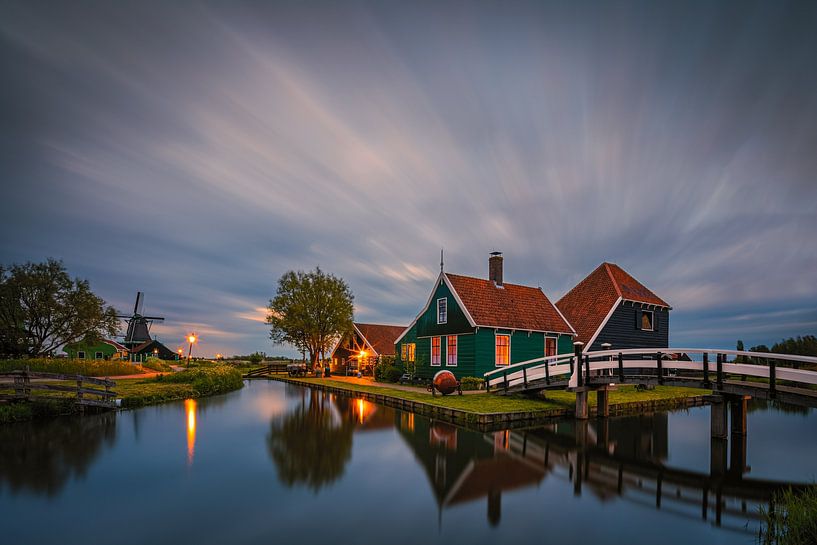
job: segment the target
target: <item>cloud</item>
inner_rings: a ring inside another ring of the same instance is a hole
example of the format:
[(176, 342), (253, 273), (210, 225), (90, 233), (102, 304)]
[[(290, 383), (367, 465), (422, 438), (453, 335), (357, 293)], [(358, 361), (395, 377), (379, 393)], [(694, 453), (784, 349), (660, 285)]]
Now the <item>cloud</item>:
[[(437, 6), (431, 18), (423, 6), (364, 3), (349, 7), (276, 4), (238, 7), (217, 3), (180, 7), (121, 3), (101, 9), (8, 2), (0, 10), (0, 61), (7, 84), (0, 92), (4, 198), (0, 205), (0, 250), (9, 261), (59, 256), (111, 303), (126, 310), (137, 290), (145, 291), (150, 310), (167, 318), (156, 331), (172, 340), (199, 324), (204, 339), (223, 353), (289, 350), (271, 346), (261, 313), (283, 271), (319, 266), (348, 280), (359, 320), (408, 323), (427, 298), (444, 247), (446, 270), (484, 277), (488, 251), (505, 251), (507, 280), (539, 286), (554, 300), (604, 260), (617, 262), (674, 305), (673, 334), (702, 333), (711, 316), (733, 310), (769, 317), (767, 335), (779, 335), (772, 313), (817, 306), (817, 249), (812, 240), (817, 228), (817, 128), (817, 75), (812, 56), (817, 40), (787, 13), (759, 5), (757, 15), (726, 13), (715, 5), (696, 11), (684, 8), (632, 9), (606, 3), (576, 9), (536, 2), (507, 6)], [(811, 319), (790, 320), (791, 334), (812, 332)], [(760, 338), (763, 322), (743, 321)], [(719, 332), (721, 342), (731, 342), (732, 329)]]

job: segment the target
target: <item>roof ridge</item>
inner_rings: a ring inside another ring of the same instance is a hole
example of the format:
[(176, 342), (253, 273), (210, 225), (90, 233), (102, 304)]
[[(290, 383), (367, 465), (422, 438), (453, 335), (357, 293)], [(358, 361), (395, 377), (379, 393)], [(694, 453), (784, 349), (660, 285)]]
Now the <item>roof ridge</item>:
[(618, 283), (612, 273), (610, 269), (610, 265), (618, 266), (605, 261), (603, 264), (608, 275), (615, 289), (618, 296), (623, 297), (620, 287)]
[[(454, 276), (476, 280), (487, 283), (492, 283), (491, 279), (487, 279), (474, 276), (465, 275), (454, 273), (445, 272), (444, 274)], [(503, 281), (502, 286), (511, 286), (518, 287), (535, 290), (542, 290), (541, 286), (534, 286), (512, 283)]]

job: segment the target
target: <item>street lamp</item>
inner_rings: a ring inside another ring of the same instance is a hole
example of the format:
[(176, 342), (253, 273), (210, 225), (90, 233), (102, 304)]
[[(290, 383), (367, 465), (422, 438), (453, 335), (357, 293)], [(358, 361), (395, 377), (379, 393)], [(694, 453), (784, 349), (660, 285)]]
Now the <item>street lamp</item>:
[(177, 351), (178, 355), (178, 359), (180, 362), (183, 358), (183, 348), (181, 347), (179, 347)]
[(191, 357), (193, 344), (197, 342), (197, 337), (195, 333), (192, 333), (188, 335), (187, 340), (189, 343), (189, 348), (187, 360), (187, 365), (189, 368)]

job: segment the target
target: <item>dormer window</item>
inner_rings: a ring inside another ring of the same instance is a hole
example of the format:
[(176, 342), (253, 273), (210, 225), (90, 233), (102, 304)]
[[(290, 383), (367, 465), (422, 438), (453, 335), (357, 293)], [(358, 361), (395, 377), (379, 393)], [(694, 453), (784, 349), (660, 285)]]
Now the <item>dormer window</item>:
[(437, 300), (437, 324), (447, 324), (447, 298), (441, 298)]

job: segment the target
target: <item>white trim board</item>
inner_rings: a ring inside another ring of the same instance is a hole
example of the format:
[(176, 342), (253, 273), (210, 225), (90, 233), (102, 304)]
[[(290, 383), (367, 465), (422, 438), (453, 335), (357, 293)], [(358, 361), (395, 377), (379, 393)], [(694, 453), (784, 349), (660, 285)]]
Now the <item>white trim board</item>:
[(590, 348), (595, 341), (599, 334), (604, 328), (615, 311), (618, 307), (624, 300), (622, 297), (618, 297), (616, 301), (612, 306), (608, 313), (602, 322), (593, 335), (587, 343), (583, 348), (583, 353), (588, 352)]

